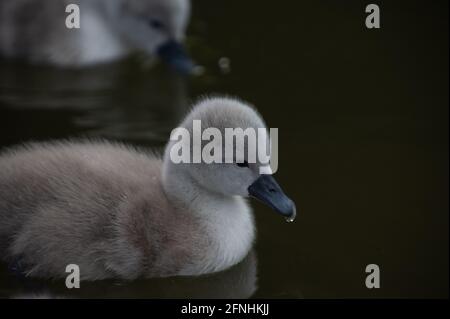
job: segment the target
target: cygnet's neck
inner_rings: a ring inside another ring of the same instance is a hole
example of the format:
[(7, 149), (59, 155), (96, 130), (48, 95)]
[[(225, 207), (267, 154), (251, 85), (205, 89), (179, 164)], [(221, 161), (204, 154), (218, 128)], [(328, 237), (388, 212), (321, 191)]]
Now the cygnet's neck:
[(200, 259), (203, 263), (195, 265), (192, 269), (186, 269), (184, 275), (189, 275), (223, 270), (237, 263), (246, 256), (252, 245), (255, 235), (253, 215), (250, 207), (243, 198), (236, 196), (228, 196), (216, 193), (206, 189), (200, 185), (188, 174), (187, 170), (180, 165), (169, 164), (164, 166), (163, 179), (163, 187), (167, 196), (176, 209), (183, 210), (197, 218), (210, 244)]

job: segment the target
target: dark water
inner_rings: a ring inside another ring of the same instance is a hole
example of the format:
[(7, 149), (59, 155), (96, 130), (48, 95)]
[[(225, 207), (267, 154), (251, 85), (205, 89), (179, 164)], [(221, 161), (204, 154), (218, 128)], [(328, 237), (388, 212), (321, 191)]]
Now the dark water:
[[(145, 68), (139, 56), (119, 63), (81, 71), (71, 71), (29, 66), (3, 61), (0, 65), (0, 144), (1, 148), (21, 142), (83, 136), (102, 137), (143, 145), (161, 147), (191, 103), (201, 95), (214, 93), (236, 95), (256, 105), (270, 127), (279, 127), (280, 166), (276, 177), (301, 210), (295, 223), (289, 224), (264, 206), (254, 203), (258, 234), (254, 251), (243, 263), (223, 273), (197, 278), (178, 278), (138, 281), (131, 283), (106, 282), (84, 283), (76, 292), (65, 290), (63, 282), (22, 281), (1, 270), (0, 297), (41, 296), (64, 297), (225, 297), (248, 298), (448, 297), (448, 207), (448, 3), (444, 1), (423, 2), (403, 1), (378, 2), (381, 8), (381, 30), (367, 30), (364, 25), (366, 3), (358, 1), (218, 1), (196, 0), (188, 41), (192, 56), (205, 67), (205, 75), (192, 78), (178, 76), (163, 66)], [(365, 266), (372, 263), (379, 265), (381, 272), (381, 288), (369, 290), (365, 285)], [(230, 58), (232, 68), (226, 73), (218, 67), (220, 57)]]

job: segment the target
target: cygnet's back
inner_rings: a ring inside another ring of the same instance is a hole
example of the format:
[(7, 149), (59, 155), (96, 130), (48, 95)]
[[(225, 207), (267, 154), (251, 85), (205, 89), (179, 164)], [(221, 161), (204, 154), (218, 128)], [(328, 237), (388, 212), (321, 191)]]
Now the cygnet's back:
[[(52, 144), (32, 144), (10, 150), (0, 156), (0, 210), (1, 214), (0, 231), (0, 243), (8, 243), (14, 240), (8, 255), (21, 255), (21, 264), (34, 265), (27, 274), (48, 277), (63, 275), (66, 265), (73, 263), (80, 266), (82, 279), (99, 279), (110, 277), (132, 278), (142, 275), (174, 275), (185, 262), (183, 250), (189, 248), (189, 239), (184, 232), (191, 233), (190, 227), (196, 227), (193, 217), (183, 220), (183, 213), (175, 214), (168, 202), (161, 185), (160, 176), (162, 162), (156, 155), (122, 145), (103, 142), (76, 143), (70, 142)], [(161, 260), (156, 256), (168, 246), (177, 255), (166, 259), (163, 265), (153, 263), (152, 259)], [(172, 220), (178, 220), (183, 227), (171, 231)]]

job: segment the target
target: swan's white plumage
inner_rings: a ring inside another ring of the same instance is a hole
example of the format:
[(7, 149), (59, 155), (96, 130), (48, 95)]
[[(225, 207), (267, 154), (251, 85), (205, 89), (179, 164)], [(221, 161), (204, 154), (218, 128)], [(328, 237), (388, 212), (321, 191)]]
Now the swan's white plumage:
[[(73, 67), (90, 65), (107, 62), (121, 58), (134, 51), (143, 51), (150, 55), (154, 54), (162, 44), (170, 40), (181, 41), (184, 36), (190, 15), (190, 0), (54, 0), (50, 1), (32, 0), (1, 0), (0, 5), (0, 55), (8, 57), (25, 59), (37, 63), (47, 63), (56, 65)], [(66, 12), (66, 7), (69, 3), (79, 5), (80, 13), (80, 28), (74, 28), (70, 29), (66, 27), (66, 19), (72, 12)], [(157, 20), (164, 28), (153, 28), (151, 22)]]

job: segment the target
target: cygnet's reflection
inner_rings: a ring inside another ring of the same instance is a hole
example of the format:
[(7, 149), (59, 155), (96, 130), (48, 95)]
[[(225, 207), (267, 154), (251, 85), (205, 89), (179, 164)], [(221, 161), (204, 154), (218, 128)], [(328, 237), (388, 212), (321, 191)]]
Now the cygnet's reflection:
[(251, 298), (257, 289), (257, 263), (256, 254), (253, 249), (243, 261), (225, 271), (213, 274), (196, 277), (180, 277), (152, 279), (145, 279), (128, 282), (105, 281), (81, 282), (80, 288), (66, 289), (64, 281), (50, 282), (39, 280), (13, 277), (5, 268), (1, 273), (1, 282), (7, 283), (7, 286), (1, 288), (0, 297), (33, 299), (44, 298), (125, 298), (215, 298), (236, 299)]

